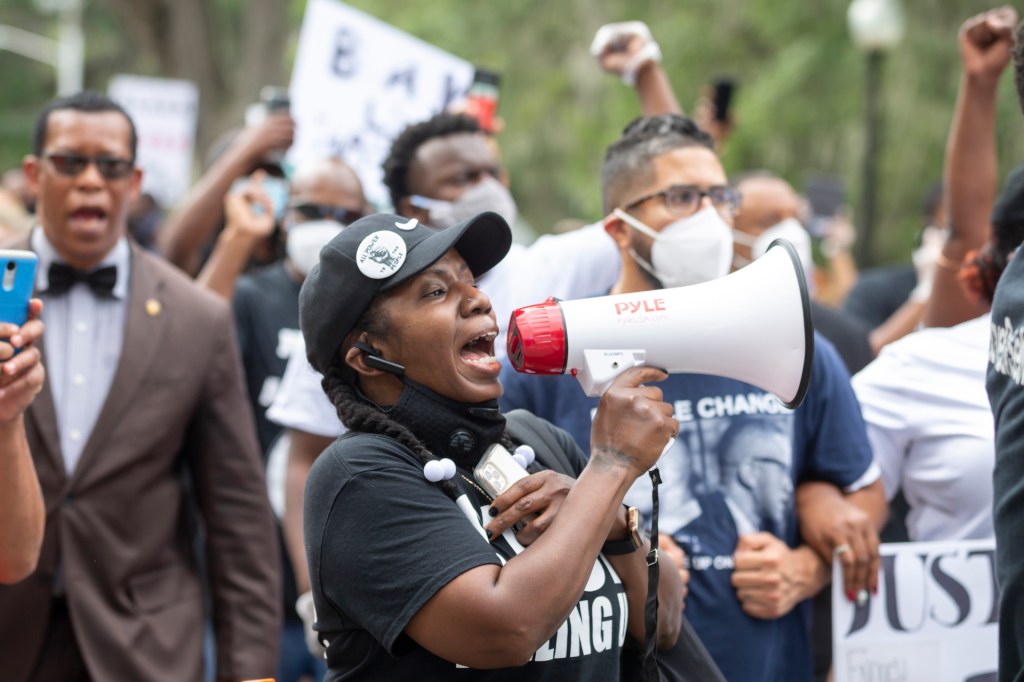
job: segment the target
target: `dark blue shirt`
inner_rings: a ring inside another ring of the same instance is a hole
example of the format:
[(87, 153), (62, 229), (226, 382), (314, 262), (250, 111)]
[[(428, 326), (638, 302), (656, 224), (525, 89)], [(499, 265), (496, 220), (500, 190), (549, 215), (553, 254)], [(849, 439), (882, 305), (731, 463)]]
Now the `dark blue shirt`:
[[(872, 459), (863, 421), (845, 369), (831, 343), (816, 334), (816, 350), (807, 400), (795, 411), (787, 410), (772, 394), (737, 380), (694, 374), (678, 374), (658, 383), (681, 425), (675, 445), (658, 461), (662, 477), (660, 531), (671, 534), (689, 556), (691, 577), (685, 613), (729, 682), (773, 680), (799, 681), (811, 679), (808, 611), (805, 603), (777, 621), (750, 618), (742, 610), (731, 582), (733, 555), (740, 533), (769, 531), (793, 547), (800, 543), (792, 494), (802, 480), (822, 480), (844, 488), (858, 481), (870, 468)], [(599, 399), (586, 397), (574, 378), (519, 375), (507, 367), (501, 378), (506, 391), (501, 401), (503, 410), (524, 408), (571, 433), (585, 453), (589, 453), (591, 421)], [(644, 476), (630, 493), (626, 502), (650, 509), (650, 485)]]

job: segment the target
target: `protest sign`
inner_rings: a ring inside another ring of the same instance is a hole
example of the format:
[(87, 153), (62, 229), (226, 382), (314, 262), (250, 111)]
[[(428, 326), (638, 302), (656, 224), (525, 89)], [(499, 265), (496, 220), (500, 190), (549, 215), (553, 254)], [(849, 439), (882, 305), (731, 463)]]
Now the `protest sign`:
[(833, 568), (833, 666), (836, 682), (983, 682), (994, 681), (997, 664), (998, 598), (994, 564), (995, 548), (994, 540), (922, 543), (894, 543), (881, 545), (882, 565), (878, 594), (861, 605), (849, 602), (842, 593), (842, 581), (837, 559)]
[(368, 15), (334, 0), (310, 0), (306, 8), (290, 88), (292, 111), (297, 127), (296, 138), (288, 159), (293, 162), (337, 156), (353, 167), (362, 181), (368, 200), (381, 207), (391, 205), (382, 181), (381, 163), (390, 149), (393, 138), (409, 124), (425, 120), (463, 97), (472, 79), (472, 65)]
[(128, 75), (117, 75), (109, 82), (108, 95), (125, 109), (132, 118), (138, 134), (137, 163), (143, 171), (142, 191), (152, 194), (165, 207), (174, 206), (190, 188), (198, 111), (199, 92), (195, 84), (189, 81)]

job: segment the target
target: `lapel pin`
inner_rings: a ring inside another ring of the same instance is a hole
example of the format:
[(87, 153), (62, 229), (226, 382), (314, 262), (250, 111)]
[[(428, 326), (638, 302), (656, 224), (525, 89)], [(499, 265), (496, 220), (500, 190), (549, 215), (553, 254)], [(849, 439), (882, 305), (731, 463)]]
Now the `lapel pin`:
[(152, 317), (157, 317), (161, 313), (162, 307), (159, 301), (155, 299), (148, 299), (145, 304), (145, 308), (148, 315)]

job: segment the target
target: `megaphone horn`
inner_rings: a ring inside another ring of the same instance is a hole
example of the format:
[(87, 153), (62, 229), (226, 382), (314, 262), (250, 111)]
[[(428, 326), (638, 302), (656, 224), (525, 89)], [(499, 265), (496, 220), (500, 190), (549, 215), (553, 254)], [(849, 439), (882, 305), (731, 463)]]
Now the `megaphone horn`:
[(743, 381), (775, 394), (786, 407), (793, 408), (801, 403), (808, 387), (813, 357), (813, 334), (805, 275), (797, 253), (790, 243), (779, 238), (752, 264), (721, 279), (691, 286), (569, 301), (550, 300), (513, 311), (507, 339), (508, 357), (517, 371), (532, 374), (574, 374), (588, 396), (599, 396), (620, 372), (637, 365), (659, 366), (673, 373), (695, 373), (717, 375)]

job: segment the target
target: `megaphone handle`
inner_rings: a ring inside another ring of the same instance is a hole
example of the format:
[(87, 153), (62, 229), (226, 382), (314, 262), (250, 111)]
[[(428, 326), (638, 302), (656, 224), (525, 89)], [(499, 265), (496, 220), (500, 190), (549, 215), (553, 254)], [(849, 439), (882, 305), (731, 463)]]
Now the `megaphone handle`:
[(582, 352), (583, 359), (581, 368), (571, 370), (572, 374), (576, 377), (588, 397), (599, 397), (621, 373), (630, 368), (643, 365), (645, 361), (646, 351), (642, 349), (587, 349)]

